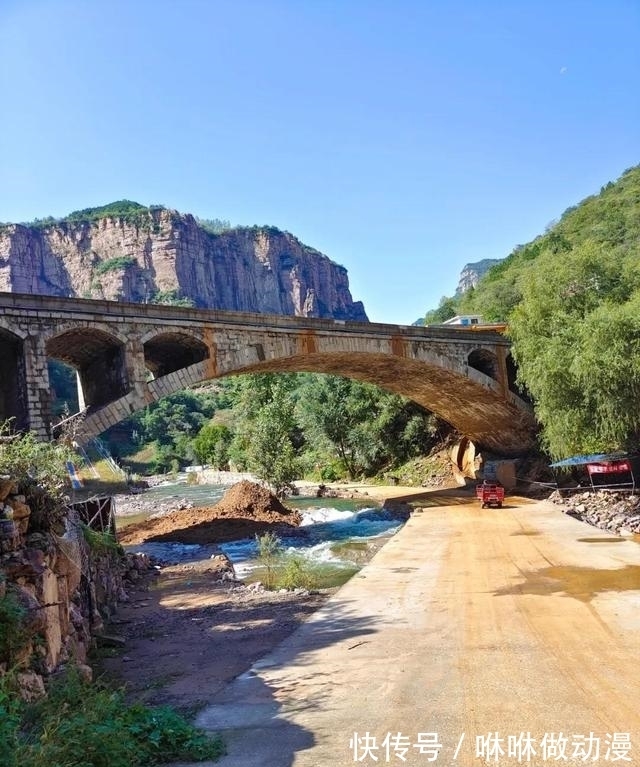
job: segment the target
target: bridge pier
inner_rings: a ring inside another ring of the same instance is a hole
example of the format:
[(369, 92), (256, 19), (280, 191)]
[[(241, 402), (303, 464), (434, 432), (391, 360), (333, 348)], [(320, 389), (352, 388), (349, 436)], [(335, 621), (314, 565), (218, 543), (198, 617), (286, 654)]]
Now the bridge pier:
[(148, 387), (149, 371), (145, 358), (144, 346), (139, 338), (133, 337), (128, 340), (125, 347), (125, 354), (124, 363), (129, 384), (129, 392), (135, 394), (136, 400), (141, 404), (135, 409), (140, 409), (154, 401)]
[(50, 383), (45, 342), (41, 336), (30, 334), (25, 339), (24, 345), (25, 355), (24, 396), (26, 400), (28, 411), (28, 428), (36, 434), (40, 439), (49, 439), (51, 435), (51, 396)]

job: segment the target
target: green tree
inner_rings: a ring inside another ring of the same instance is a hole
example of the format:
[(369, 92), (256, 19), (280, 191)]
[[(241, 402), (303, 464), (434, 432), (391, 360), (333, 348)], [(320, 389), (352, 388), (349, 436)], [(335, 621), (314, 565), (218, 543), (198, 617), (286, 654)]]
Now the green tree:
[(170, 289), (172, 290), (160, 291), (155, 292), (148, 303), (190, 308), (195, 306), (195, 301), (188, 297), (182, 296), (180, 289)]
[(389, 468), (409, 458), (427, 451), (432, 444), (436, 429), (436, 419), (417, 405), (402, 397), (382, 390), (375, 386), (336, 376), (313, 375), (307, 377), (298, 397), (298, 413), (308, 441), (314, 445), (321, 465), (331, 465), (331, 459), (337, 457), (350, 477), (370, 476), (385, 468)]
[(300, 472), (298, 458), (303, 439), (294, 415), (295, 400), (294, 395), (298, 380), (296, 375), (257, 374), (239, 377), (234, 381), (235, 411), (236, 416), (234, 437), (229, 449), (230, 459), (237, 468), (251, 471), (274, 487), (277, 494), (283, 495)]
[(637, 317), (640, 300), (640, 279), (635, 269), (631, 274), (629, 258), (637, 262), (637, 255), (621, 256), (593, 240), (585, 240), (560, 258), (550, 250), (545, 250), (530, 266), (523, 281), (523, 299), (510, 317), (510, 328), (520, 378), (534, 397), (537, 416), (543, 427), (543, 441), (553, 456), (560, 457), (577, 452), (604, 451), (637, 446), (640, 433), (636, 405), (640, 384), (638, 353), (640, 349), (640, 327)]
[(217, 470), (223, 470), (228, 469), (229, 459), (229, 448), (232, 438), (232, 434), (229, 428), (222, 424), (210, 422), (204, 425), (195, 438), (193, 442), (193, 448), (196, 456), (201, 463), (205, 463), (213, 465)]
[(425, 325), (434, 324), (440, 324), (453, 317), (458, 313), (457, 306), (457, 297), (451, 297), (443, 296), (440, 300), (438, 307), (435, 309), (428, 311), (425, 316)]
[(270, 401), (262, 407), (250, 428), (250, 437), (247, 450), (248, 467), (260, 478), (270, 483), (278, 496), (283, 497), (291, 487), (292, 482), (300, 475), (296, 449), (293, 442), (293, 435), (296, 428), (294, 417), (294, 402), (284, 386), (275, 383), (272, 388)]
[(153, 445), (155, 449), (154, 471), (168, 471), (176, 460), (180, 464), (190, 463), (196, 455), (193, 443), (195, 437), (214, 413), (217, 402), (215, 393), (202, 393), (186, 390), (166, 397), (151, 405), (120, 424), (107, 431), (105, 436), (113, 453), (120, 456), (127, 455), (145, 445)]

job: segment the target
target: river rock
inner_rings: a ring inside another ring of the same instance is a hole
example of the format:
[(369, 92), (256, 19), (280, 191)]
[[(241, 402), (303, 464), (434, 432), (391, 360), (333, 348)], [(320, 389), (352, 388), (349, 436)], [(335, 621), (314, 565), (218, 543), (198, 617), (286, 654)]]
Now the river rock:
[(5, 476), (0, 478), (0, 501), (5, 501), (8, 496), (18, 494), (18, 487), (16, 482), (12, 479)]
[(637, 511), (640, 507), (640, 497), (623, 493), (609, 493), (601, 491), (579, 493), (575, 496), (564, 497), (558, 492), (553, 493), (548, 499), (563, 506), (564, 512), (601, 529), (611, 532), (626, 535), (640, 533), (640, 515)]

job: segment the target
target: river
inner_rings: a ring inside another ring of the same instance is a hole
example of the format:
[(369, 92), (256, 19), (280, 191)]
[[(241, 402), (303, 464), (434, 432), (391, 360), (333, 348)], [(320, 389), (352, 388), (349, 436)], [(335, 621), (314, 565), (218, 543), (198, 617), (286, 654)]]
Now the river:
[[(286, 504), (301, 511), (302, 522), (295, 535), (281, 537), (283, 553), (296, 555), (313, 569), (322, 586), (340, 585), (350, 578), (402, 525), (404, 521), (399, 514), (361, 500), (297, 496), (286, 500)], [(150, 542), (125, 547), (131, 551), (141, 551), (167, 562), (195, 562), (208, 560), (214, 552), (222, 550), (233, 563), (237, 576), (246, 581), (259, 580), (261, 576), (261, 565), (257, 558), (257, 545), (255, 539), (249, 538), (226, 543), (202, 545), (162, 542)], [(228, 485), (191, 485), (184, 482), (164, 484), (150, 489), (143, 494), (145, 507), (152, 507), (155, 500), (160, 506), (170, 500), (176, 505), (183, 503), (195, 506), (212, 506), (220, 499), (229, 487)], [(120, 526), (154, 516), (153, 511), (117, 518)]]

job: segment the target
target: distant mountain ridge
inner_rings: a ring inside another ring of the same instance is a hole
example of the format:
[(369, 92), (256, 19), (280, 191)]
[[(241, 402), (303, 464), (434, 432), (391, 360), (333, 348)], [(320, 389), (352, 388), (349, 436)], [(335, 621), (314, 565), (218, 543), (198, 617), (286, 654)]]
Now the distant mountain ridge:
[(4, 291), (137, 302), (185, 304), (205, 308), (360, 321), (368, 321), (362, 302), (353, 300), (349, 288), (347, 270), (315, 249), (305, 245), (293, 235), (273, 227), (227, 227), (225, 222), (200, 222), (193, 216), (159, 206), (146, 207), (134, 202), (123, 200), (109, 205), (78, 211), (62, 219), (41, 219), (28, 224), (4, 224), (0, 226), (0, 290)]
[[(484, 259), (479, 261), (466, 264), (461, 271), (454, 299), (447, 299), (452, 302), (477, 285), (484, 275), (494, 266), (505, 259)], [(411, 324), (415, 326), (424, 326), (426, 323), (425, 317), (421, 317)], [(434, 316), (429, 320), (432, 322), (439, 322), (444, 318)], [(439, 310), (432, 310), (427, 314), (434, 314)], [(453, 316), (450, 312), (448, 316)]]

